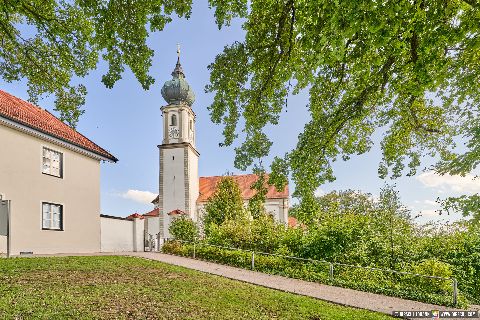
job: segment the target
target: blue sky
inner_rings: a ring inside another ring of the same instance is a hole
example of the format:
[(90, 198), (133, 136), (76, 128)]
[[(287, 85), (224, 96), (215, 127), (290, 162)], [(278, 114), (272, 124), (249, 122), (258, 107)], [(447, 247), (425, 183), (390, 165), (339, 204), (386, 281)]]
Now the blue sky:
[[(221, 175), (227, 172), (241, 173), (233, 167), (234, 148), (219, 148), (218, 143), (222, 141), (222, 127), (211, 124), (207, 108), (214, 97), (203, 92), (209, 78), (207, 67), (222, 50), (224, 46), (236, 40), (242, 40), (243, 34), (239, 21), (234, 21), (231, 27), (219, 31), (214, 22), (213, 11), (203, 2), (195, 2), (190, 20), (175, 19), (160, 33), (151, 34), (149, 45), (156, 51), (151, 72), (157, 81), (148, 91), (144, 91), (131, 72), (127, 71), (113, 89), (106, 89), (101, 82), (101, 76), (106, 72), (106, 65), (101, 63), (98, 69), (80, 81), (87, 85), (88, 93), (85, 107), (86, 113), (81, 119), (78, 126), (79, 131), (115, 155), (120, 160), (117, 164), (107, 163), (102, 164), (101, 179), (101, 213), (119, 216), (126, 216), (134, 212), (143, 213), (153, 208), (148, 200), (158, 192), (158, 146), (162, 139), (160, 107), (165, 104), (160, 92), (163, 83), (170, 79), (176, 60), (176, 44), (181, 43), (181, 59), (187, 80), (194, 89), (197, 98), (193, 108), (197, 116), (197, 148), (200, 153), (199, 171), (201, 176)], [(395, 181), (404, 203), (413, 209), (414, 213), (421, 211), (424, 215), (420, 221), (432, 220), (443, 220), (445, 216), (438, 217), (433, 211), (438, 207), (434, 202), (437, 197), (480, 191), (480, 182), (467, 178), (434, 175), (430, 172), (424, 172), (415, 177), (400, 178)], [(385, 182), (377, 177), (377, 168), (381, 156), (378, 142), (369, 154), (358, 156), (347, 162), (338, 162), (334, 165), (337, 181), (319, 187), (318, 194), (333, 190), (350, 189), (359, 190), (377, 195)], [(295, 146), (297, 138), (309, 116), (306, 106), (309, 98), (304, 92), (289, 99), (287, 112), (283, 112), (279, 125), (267, 129), (274, 142), (270, 157), (266, 159), (267, 165), (274, 155), (283, 155)], [(7, 83), (0, 81), (1, 88), (25, 100), (28, 96), (25, 83)], [(51, 97), (40, 101), (40, 106), (52, 111), (53, 107)], [(446, 218), (457, 219), (457, 214)]]

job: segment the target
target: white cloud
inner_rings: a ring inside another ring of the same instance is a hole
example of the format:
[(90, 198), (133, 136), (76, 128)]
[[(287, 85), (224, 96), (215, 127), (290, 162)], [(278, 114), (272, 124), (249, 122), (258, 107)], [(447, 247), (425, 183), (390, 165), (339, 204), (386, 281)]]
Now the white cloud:
[(423, 173), (415, 178), (427, 187), (437, 189), (438, 192), (443, 193), (446, 191), (451, 191), (459, 193), (475, 193), (480, 192), (480, 180), (475, 178), (473, 175), (469, 174), (464, 177), (457, 175), (452, 176), (448, 174), (442, 175), (437, 174), (433, 171), (430, 171)]
[(427, 205), (433, 206), (437, 206), (439, 204), (435, 201), (429, 200), (424, 200), (424, 201), (423, 203)]
[(151, 203), (157, 195), (153, 193), (148, 191), (132, 190), (128, 190), (127, 192), (120, 194), (123, 198), (132, 200), (141, 203), (147, 204)]
[(319, 188), (315, 191), (314, 195), (317, 197), (320, 197), (325, 195), (326, 193), (320, 188)]
[(424, 209), (426, 210), (421, 210), (420, 212), (422, 216), (427, 217), (437, 217), (439, 216), (439, 212), (438, 214), (437, 210), (433, 209)]

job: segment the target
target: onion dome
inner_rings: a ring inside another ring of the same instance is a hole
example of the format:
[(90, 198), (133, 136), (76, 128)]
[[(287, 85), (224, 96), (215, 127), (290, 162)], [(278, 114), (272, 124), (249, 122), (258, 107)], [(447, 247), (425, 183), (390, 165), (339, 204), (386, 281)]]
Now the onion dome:
[(161, 90), (162, 96), (168, 104), (186, 104), (190, 106), (194, 103), (195, 99), (195, 95), (191, 87), (185, 79), (185, 76), (182, 67), (180, 63), (180, 58), (178, 58), (175, 68), (172, 73), (173, 78), (170, 80), (165, 82)]

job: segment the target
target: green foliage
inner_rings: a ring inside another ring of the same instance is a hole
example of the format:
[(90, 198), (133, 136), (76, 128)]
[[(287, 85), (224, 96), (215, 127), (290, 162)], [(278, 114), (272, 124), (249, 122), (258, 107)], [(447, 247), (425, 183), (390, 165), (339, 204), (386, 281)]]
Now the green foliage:
[[(261, 272), (328, 284), (377, 293), (443, 305), (452, 306), (451, 281), (424, 279), (420, 280), (416, 277), (408, 275), (395, 275), (388, 272), (369, 270), (338, 265), (334, 265), (334, 278), (332, 282), (329, 277), (329, 264), (320, 262), (304, 261), (272, 255), (266, 255), (256, 251), (255, 256), (255, 270)], [(247, 269), (251, 269), (252, 253), (248, 251), (235, 250), (217, 247), (199, 242), (196, 246), (196, 257), (200, 259)], [(193, 244), (170, 243), (162, 248), (163, 252), (173, 254), (191, 257), (193, 253)], [(436, 263), (436, 274), (448, 274), (443, 264)], [(459, 306), (466, 307), (466, 299), (461, 294)], [(423, 265), (414, 270), (427, 271), (422, 268), (427, 265)]]
[[(232, 1), (209, 0), (209, 6), (215, 10), (215, 20), (219, 28), (230, 25), (233, 18), (242, 18), (245, 39), (225, 47), (210, 66), (210, 83), (205, 89), (216, 94), (210, 109), (212, 122), (224, 125), (222, 145), (229, 146), (238, 138), (238, 122), (244, 123), (245, 140), (236, 149), (235, 167), (243, 170), (269, 154), (272, 142), (264, 129), (278, 123), (281, 114), (286, 108), (289, 95), (308, 90), (310, 116), (295, 148), (272, 162), (269, 182), (282, 189), (290, 173), (296, 185), (295, 195), (301, 198), (304, 212), (317, 210), (313, 195), (319, 184), (336, 179), (331, 164), (338, 159), (348, 160), (351, 156), (369, 152), (373, 144), (372, 135), (380, 128), (383, 136), (381, 141), (382, 155), (378, 171), (380, 177), (414, 175), (424, 155), (440, 159), (435, 169), (440, 173), (465, 174), (478, 167), (480, 156), (480, 126), (477, 107), (480, 103), (480, 43), (478, 32), (480, 6), (477, 0), (454, 1), (446, 3), (430, 0), (420, 2), (401, 0), (393, 4), (374, 1), (332, 1), (296, 2), (292, 0)], [(80, 0), (76, 1), (34, 0), (29, 1), (5, 1), (0, 19), (0, 76), (7, 82), (27, 80), (30, 99), (35, 104), (42, 95), (55, 94), (55, 107), (63, 120), (74, 127), (82, 113), (87, 90), (83, 84), (75, 85), (74, 79), (84, 77), (103, 60), (108, 64), (108, 70), (101, 80), (105, 86), (111, 89), (128, 66), (143, 88), (148, 89), (155, 81), (149, 73), (154, 51), (146, 44), (150, 33), (162, 30), (175, 16), (189, 18), (193, 0), (168, 1), (164, 0), (129, 1), (115, 0)], [(464, 214), (477, 215), (480, 211), (480, 200), (475, 196), (448, 199), (446, 208), (461, 210)], [(459, 138), (467, 141), (465, 150), (458, 154), (454, 143)], [(255, 215), (260, 207), (252, 202), (252, 211)], [(459, 206), (450, 204), (458, 200)]]
[(296, 251), (303, 257), (317, 257), (331, 261), (396, 268), (402, 268), (407, 264), (407, 260), (411, 252), (416, 230), (410, 218), (410, 213), (401, 203), (397, 192), (392, 187), (386, 186), (381, 191), (379, 199), (375, 201), (371, 195), (352, 190), (337, 192), (332, 192), (316, 199), (319, 210), (313, 213), (303, 212), (301, 206), (297, 210), (297, 216), (308, 225), (308, 232), (303, 239), (301, 249)]
[[(381, 190), (379, 199), (375, 199), (370, 195), (352, 191), (330, 193), (316, 199), (320, 211), (310, 215), (298, 212), (309, 219), (301, 228), (289, 228), (274, 222), (270, 216), (263, 215), (255, 219), (236, 218), (226, 220), (219, 225), (214, 225), (204, 244), (232, 247), (256, 251), (255, 266), (259, 271), (368, 291), (433, 303), (448, 305), (452, 304), (452, 281), (420, 278), (410, 275), (401, 275), (383, 271), (375, 271), (334, 264), (334, 282), (329, 281), (328, 264), (281, 258), (277, 254), (337, 263), (402, 271), (457, 279), (460, 296), (460, 305), (480, 302), (480, 226), (473, 221), (455, 223), (450, 225), (416, 225), (410, 217), (410, 212), (402, 204), (396, 191), (387, 185)], [(251, 262), (248, 253), (199, 245), (203, 251), (202, 259), (248, 268)], [(192, 256), (193, 247), (177, 244), (176, 254)]]
[(174, 15), (189, 18), (192, 0), (171, 1), (149, 0), (140, 2), (115, 0), (102, 1), (98, 0), (62, 1), (52, 0), (34, 0), (32, 1), (5, 1), (2, 5), (2, 13), (0, 17), (0, 76), (6, 81), (11, 82), (26, 79), (28, 83), (28, 91), (32, 102), (37, 103), (40, 96), (47, 94), (55, 94), (55, 110), (59, 112), (61, 119), (74, 128), (83, 111), (81, 107), (85, 104), (86, 88), (83, 84), (75, 85), (75, 77), (83, 78), (92, 70), (96, 69), (101, 57), (108, 65), (108, 72), (101, 78), (104, 85), (110, 89), (120, 79), (126, 66), (134, 73), (143, 88), (147, 89), (154, 83), (154, 79), (148, 74), (154, 52), (146, 44), (150, 32), (161, 31)]
[[(336, 179), (331, 164), (338, 159), (348, 160), (352, 155), (364, 154), (372, 149), (374, 133), (380, 131), (382, 155), (379, 166), (379, 176), (383, 178), (387, 176), (415, 175), (423, 155), (440, 159), (437, 171), (466, 174), (478, 166), (480, 155), (480, 125), (477, 108), (480, 103), (480, 41), (478, 35), (480, 20), (480, 4), (475, 0), (450, 2), (401, 0), (393, 4), (374, 1), (315, 1), (307, 2), (262, 0), (249, 2), (248, 11), (244, 9), (247, 1), (215, 3), (217, 22), (220, 28), (233, 17), (244, 17), (245, 39), (225, 47), (210, 66), (210, 83), (205, 90), (216, 94), (210, 108), (212, 122), (224, 124), (224, 145), (232, 145), (238, 138), (237, 132), (243, 132), (240, 146), (236, 148), (235, 167), (244, 170), (257, 160), (268, 155), (272, 143), (265, 129), (278, 123), (281, 114), (286, 108), (289, 95), (308, 90), (309, 102), (307, 106), (310, 116), (295, 148), (282, 157), (276, 157), (272, 164), (272, 181), (277, 187), (286, 184), (286, 178), (291, 174), (296, 186), (295, 195), (300, 197), (305, 204), (303, 210), (316, 211), (313, 193), (321, 184)], [(455, 154), (455, 141), (458, 137), (468, 141), (465, 154)]]
[(420, 261), (433, 258), (438, 259), (452, 266), (453, 276), (458, 279), (459, 286), (460, 290), (464, 292), (468, 299), (476, 304), (480, 304), (480, 224), (473, 222), (462, 222), (443, 226), (434, 225), (432, 226), (427, 226), (423, 228), (421, 237), (417, 237), (418, 247), (412, 260)]
[(253, 218), (257, 218), (261, 216), (266, 214), (265, 208), (264, 204), (265, 204), (266, 195), (268, 191), (267, 186), (266, 175), (263, 170), (257, 168), (254, 172), (259, 178), (252, 184), (251, 189), (256, 191), (253, 197), (249, 199), (248, 206), (248, 210), (250, 214), (251, 214)]
[(464, 217), (473, 216), (473, 219), (478, 223), (480, 223), (480, 194), (475, 194), (470, 196), (464, 195), (457, 197), (449, 197), (441, 201), (442, 206), (448, 213), (453, 212), (460, 212)]
[(225, 220), (239, 218), (245, 218), (246, 214), (240, 189), (237, 183), (230, 177), (227, 176), (222, 178), (216, 187), (216, 191), (209, 199), (205, 206), (205, 214), (203, 220), (204, 229), (206, 234), (209, 234), (212, 225), (221, 225)]
[(174, 238), (178, 240), (189, 241), (193, 241), (198, 239), (199, 233), (198, 227), (194, 221), (187, 217), (181, 216), (182, 217), (175, 218), (172, 222), (169, 227), (169, 232)]
[(279, 248), (281, 244), (281, 239), (285, 229), (284, 225), (276, 223), (270, 215), (263, 215), (257, 219), (244, 219), (226, 220), (220, 226), (215, 225), (211, 227), (207, 240), (210, 244), (240, 248), (248, 250), (253, 250), (267, 252), (273, 252)]
[[(452, 277), (452, 266), (447, 263), (439, 261), (437, 259), (434, 258), (423, 261), (413, 266), (413, 271), (418, 274), (440, 277), (444, 278), (448, 278)], [(418, 277), (414, 279), (416, 284), (421, 287), (426, 287), (430, 286), (433, 291), (440, 292), (453, 292), (453, 290), (451, 281), (429, 279)]]

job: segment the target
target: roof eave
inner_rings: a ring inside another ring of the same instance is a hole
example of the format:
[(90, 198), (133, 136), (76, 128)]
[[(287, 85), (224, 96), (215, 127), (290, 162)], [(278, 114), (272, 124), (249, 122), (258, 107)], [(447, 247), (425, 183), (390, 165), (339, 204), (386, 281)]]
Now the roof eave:
[(109, 153), (109, 156), (102, 154), (97, 151), (86, 148), (85, 147), (73, 142), (35, 127), (2, 114), (0, 117), (0, 122), (4, 123), (8, 126), (14, 129), (19, 129), (19, 130), (45, 140), (45, 136), (50, 137), (51, 140), (58, 140), (65, 144), (70, 145), (76, 148), (81, 149), (88, 153), (94, 154), (102, 160), (115, 163), (119, 160)]

